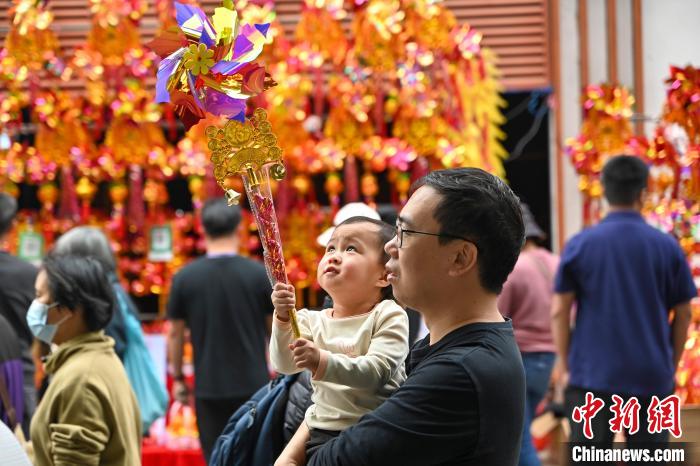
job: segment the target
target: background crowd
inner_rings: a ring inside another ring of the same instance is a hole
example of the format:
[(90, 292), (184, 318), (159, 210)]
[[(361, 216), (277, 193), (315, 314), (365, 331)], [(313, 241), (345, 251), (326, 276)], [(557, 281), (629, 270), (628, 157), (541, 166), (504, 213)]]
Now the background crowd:
[[(587, 402), (588, 392), (612, 406), (615, 396), (639, 399), (642, 414), (674, 392), (674, 376), (691, 320), (690, 300), (698, 295), (687, 262), (675, 239), (647, 224), (641, 215), (649, 174), (647, 165), (636, 157), (620, 156), (607, 161), (602, 178), (608, 209), (603, 222), (571, 238), (559, 258), (539, 245), (544, 235), (528, 210), (503, 183), (479, 170), (437, 171), (425, 178), (390, 226), (371, 208), (360, 203), (339, 211), (335, 228), (318, 238), (327, 248), (318, 270), (319, 282), (330, 295), (322, 312), (302, 311), (300, 327), (308, 344), (296, 344), (287, 321), (296, 301), (293, 286), (271, 288), (264, 265), (239, 255), (240, 209), (228, 207), (222, 198), (208, 202), (201, 211), (207, 254), (183, 268), (174, 278), (167, 311), (169, 369), (173, 379), (172, 396), (183, 403), (194, 402), (203, 452), (208, 461), (229, 420), (270, 378), (269, 368), (295, 373), (307, 368), (311, 373), (313, 394), (301, 442), (294, 439), (277, 464), (343, 464), (360, 453), (371, 464), (398, 457), (417, 464), (541, 464), (529, 432), (532, 420), (550, 405), (561, 404), (570, 422), (572, 443), (592, 440), (573, 412)], [(164, 413), (168, 398), (161, 381), (155, 376), (131, 300), (118, 283), (110, 244), (99, 229), (79, 226), (62, 236), (38, 269), (5, 252), (0, 253), (1, 414), (4, 424), (29, 438), (35, 464), (139, 464), (142, 437), (153, 421)], [(611, 412), (603, 411), (592, 422), (593, 440), (601, 447), (612, 444)], [(670, 433), (641, 430), (626, 433), (627, 442), (665, 445)], [(0, 234), (11, 228), (17, 205), (12, 197), (0, 193)], [(186, 384), (183, 372), (183, 342), (190, 337), (194, 352), (194, 389)], [(378, 383), (379, 401), (365, 391), (344, 399), (343, 392)], [(272, 366), (268, 365), (266, 346), (271, 337)], [(563, 397), (552, 396), (555, 387), (565, 388)], [(422, 317), (417, 323), (411, 308), (417, 309)], [(36, 380), (37, 361), (44, 376)]]

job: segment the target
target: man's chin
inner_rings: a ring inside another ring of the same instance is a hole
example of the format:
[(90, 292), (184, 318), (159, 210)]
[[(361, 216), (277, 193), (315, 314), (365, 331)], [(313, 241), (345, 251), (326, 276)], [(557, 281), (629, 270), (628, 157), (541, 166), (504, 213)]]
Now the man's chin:
[(399, 285), (397, 290), (396, 282), (392, 282), (392, 294), (396, 302), (403, 307), (409, 306), (407, 305), (405, 298), (405, 294), (401, 292), (400, 285)]

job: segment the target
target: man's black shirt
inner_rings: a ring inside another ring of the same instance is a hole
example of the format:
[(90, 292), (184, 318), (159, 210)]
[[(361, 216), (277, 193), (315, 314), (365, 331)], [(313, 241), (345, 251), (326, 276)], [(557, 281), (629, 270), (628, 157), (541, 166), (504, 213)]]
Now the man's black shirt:
[(501, 323), (475, 323), (456, 329), (431, 347), (428, 337), (416, 344), (406, 362), (408, 377), (402, 386), (386, 401), (375, 410), (361, 418), (357, 424), (345, 430), (338, 438), (331, 440), (312, 457), (309, 466), (326, 465), (408, 465), (513, 466), (518, 462), (523, 422), (525, 390), (524, 372), (519, 351), (515, 342), (510, 321)]
[(35, 282), (38, 269), (27, 262), (0, 250), (0, 313), (9, 323), (21, 346), (21, 351), (25, 375), (29, 380), (24, 381), (31, 386), (33, 382), (34, 365), (31, 355), (31, 348), (33, 337), (26, 320), (26, 315), (29, 307), (35, 296)]
[(168, 318), (173, 319), (184, 319), (190, 330), (194, 353), (195, 385), (195, 396), (205, 399), (244, 398), (251, 395), (269, 380), (266, 359), (266, 315), (272, 314), (271, 287), (264, 266), (259, 263), (240, 256), (201, 257), (183, 268), (174, 277), (168, 304)]

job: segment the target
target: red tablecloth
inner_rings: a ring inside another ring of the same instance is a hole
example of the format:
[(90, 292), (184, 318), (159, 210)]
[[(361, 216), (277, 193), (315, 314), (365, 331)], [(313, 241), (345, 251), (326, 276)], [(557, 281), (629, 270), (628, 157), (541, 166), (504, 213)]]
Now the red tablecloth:
[(142, 466), (206, 466), (202, 453), (200, 449), (186, 450), (172, 450), (161, 446), (149, 445), (144, 445), (142, 449)]

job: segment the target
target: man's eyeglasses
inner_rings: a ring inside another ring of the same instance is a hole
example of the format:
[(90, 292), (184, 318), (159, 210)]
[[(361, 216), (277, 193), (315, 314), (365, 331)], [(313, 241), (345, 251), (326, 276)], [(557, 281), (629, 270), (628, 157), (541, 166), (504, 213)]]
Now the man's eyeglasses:
[(397, 222), (396, 227), (396, 234), (398, 241), (398, 247), (401, 248), (403, 244), (404, 233), (413, 234), (418, 234), (432, 236), (448, 238), (457, 239), (467, 241), (473, 243), (478, 249), (478, 245), (473, 241), (463, 237), (449, 234), (439, 233), (434, 233), (405, 229), (399, 224)]

